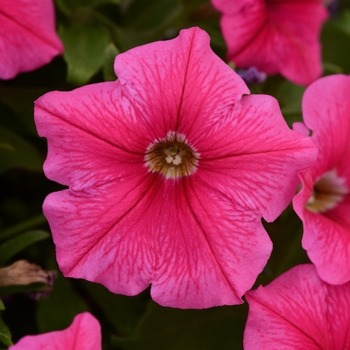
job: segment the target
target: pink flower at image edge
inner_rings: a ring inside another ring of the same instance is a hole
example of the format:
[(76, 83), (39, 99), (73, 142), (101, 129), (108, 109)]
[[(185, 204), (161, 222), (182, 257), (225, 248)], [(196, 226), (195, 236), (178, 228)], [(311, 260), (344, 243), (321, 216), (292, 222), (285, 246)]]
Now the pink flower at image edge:
[(13, 79), (18, 73), (32, 71), (50, 62), (54, 56), (61, 54), (63, 51), (63, 47), (55, 29), (55, 20), (54, 5), (52, 0), (0, 0), (0, 50), (1, 54), (0, 59), (0, 79)]
[(29, 335), (22, 338), (14, 345), (10, 346), (9, 350), (42, 350), (46, 349), (55, 350), (102, 350), (101, 328), (97, 319), (87, 312), (85, 312), (77, 315), (74, 319), (72, 323), (67, 329), (36, 335)]
[(39, 135), (48, 138), (48, 156), (43, 168), (47, 177), (70, 188), (51, 194), (46, 198), (43, 208), (51, 228), (60, 268), (66, 276), (85, 279), (105, 285), (111, 292), (129, 295), (138, 294), (151, 284), (151, 297), (161, 305), (184, 308), (203, 308), (217, 305), (242, 303), (241, 297), (253, 284), (270, 256), (272, 244), (261, 222), (261, 216), (271, 222), (286, 208), (296, 190), (299, 172), (315, 160), (316, 150), (310, 139), (289, 129), (282, 117), (277, 101), (268, 95), (244, 96), (249, 90), (239, 76), (210, 50), (208, 34), (198, 28), (184, 30), (173, 40), (153, 43), (135, 48), (117, 56), (114, 67), (119, 81), (90, 85), (68, 92), (50, 92), (35, 102), (35, 120)]
[(302, 190), (293, 200), (293, 205), (296, 212), (303, 221), (304, 230), (302, 244), (310, 259), (315, 265), (321, 279), (332, 284), (340, 284), (350, 281), (350, 218), (349, 214), (350, 206), (350, 166), (349, 162), (350, 152), (350, 103), (349, 99), (350, 93), (350, 76), (338, 74), (325, 77), (318, 80), (307, 88), (303, 97), (302, 106), (304, 123), (312, 132), (312, 138), (319, 150), (316, 162), (310, 169), (303, 171), (300, 175)]
[(321, 48), (319, 37), (322, 24), (329, 15), (323, 5), (323, 0), (310, 0), (298, 1), (290, 0), (282, 1), (260, 0), (212, 0), (213, 5), (222, 13), (220, 24), (222, 32), (228, 48), (227, 57), (240, 68), (249, 68), (253, 66), (262, 72), (271, 75), (279, 73), (287, 79), (297, 84), (308, 85), (319, 77), (322, 73)]
[(278, 277), (268, 285), (246, 293), (246, 298), (249, 305), (249, 312), (244, 334), (244, 350), (269, 350), (273, 349), (284, 350), (345, 350), (350, 349), (350, 334), (348, 330), (350, 319), (350, 283), (339, 286), (328, 285), (319, 278), (314, 266), (310, 264), (297, 266)]

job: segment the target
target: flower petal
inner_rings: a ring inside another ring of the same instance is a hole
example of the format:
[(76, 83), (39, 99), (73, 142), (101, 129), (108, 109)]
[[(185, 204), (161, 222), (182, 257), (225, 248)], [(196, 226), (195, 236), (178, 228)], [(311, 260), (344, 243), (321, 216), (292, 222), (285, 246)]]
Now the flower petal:
[(298, 84), (307, 85), (316, 79), (322, 73), (319, 37), (320, 28), (322, 23), (327, 17), (327, 12), (323, 6), (321, 0), (312, 0), (300, 2), (292, 1), (272, 1), (274, 2), (244, 0), (242, 1), (212, 0), (213, 4), (223, 13), (221, 20), (221, 28), (228, 47), (228, 58), (233, 61), (239, 67), (247, 68), (254, 66), (260, 71), (265, 72), (270, 75), (280, 73), (288, 79)]
[(0, 64), (0, 79), (10, 79), (14, 77), (19, 73), (33, 70), (51, 61), (53, 57), (63, 52), (63, 46), (55, 31), (55, 18), (53, 0), (2, 0), (0, 4), (0, 20), (1, 24), (0, 31), (0, 52), (5, 53), (1, 55)]
[(350, 273), (349, 269), (350, 263), (350, 242), (349, 238), (350, 226), (350, 219), (348, 215), (350, 204), (349, 198), (345, 203), (340, 204), (344, 209), (340, 215), (339, 208), (330, 211), (323, 215), (311, 212), (304, 208), (303, 215), (304, 233), (302, 241), (302, 246), (307, 252), (308, 256), (317, 268), (320, 278), (326, 282), (333, 284), (342, 284), (350, 280)]
[(200, 129), (207, 124), (209, 115), (215, 118), (222, 110), (226, 110), (241, 98), (242, 94), (249, 94), (249, 90), (241, 78), (217, 56), (210, 50), (208, 34), (198, 28), (193, 28), (182, 30), (177, 38), (164, 42), (157, 42), (135, 48), (117, 56), (115, 62), (115, 71), (124, 89), (132, 96), (135, 107), (140, 113), (140, 117), (148, 121), (152, 121), (152, 129), (154, 140), (165, 137), (168, 131), (176, 131), (189, 137), (192, 132)]
[(128, 295), (135, 295), (147, 288), (152, 279), (156, 254), (155, 239), (150, 228), (144, 218), (152, 215), (148, 206), (153, 194), (149, 187), (141, 177), (131, 177), (126, 181), (117, 183), (113, 182), (100, 187), (81, 191), (74, 191), (66, 190), (50, 194), (46, 199), (43, 206), (44, 214), (48, 219), (56, 248), (56, 257), (61, 270), (65, 276), (79, 278), (103, 284), (113, 292)]
[[(206, 186), (199, 178), (195, 176), (183, 180), (182, 183), (175, 182), (167, 187), (167, 193), (157, 197), (161, 202), (152, 204), (160, 207), (163, 216), (167, 218), (166, 234), (159, 232), (158, 241), (159, 250), (156, 269), (151, 291), (153, 299), (162, 305), (183, 308), (202, 308), (226, 304), (230, 305), (241, 303), (241, 297), (254, 283), (258, 274), (262, 271), (271, 253), (272, 247), (271, 241), (263, 228), (260, 220), (252, 213), (241, 208), (233, 208), (231, 202)], [(169, 201), (162, 199), (169, 195)]]
[[(147, 170), (144, 165), (144, 153), (152, 139), (149, 138), (142, 120), (137, 120), (134, 109), (129, 99), (122, 94), (119, 82), (97, 84), (83, 87), (70, 92), (52, 92), (44, 95), (35, 102), (35, 121), (39, 135), (48, 138), (48, 155), (44, 165), (44, 170), (47, 177), (64, 185), (70, 186), (74, 191), (94, 186), (99, 186), (114, 180), (120, 181), (134, 173), (147, 174)], [(141, 139), (139, 135), (145, 135)]]
[(244, 350), (251, 350), (256, 349), (267, 350), (275, 349), (282, 350), (312, 350), (327, 349), (327, 334), (328, 332), (325, 315), (327, 310), (325, 303), (327, 296), (327, 289), (325, 285), (318, 277), (312, 265), (300, 265), (290, 270), (282, 275), (265, 287), (260, 286), (257, 290), (251, 291), (246, 294), (246, 298), (249, 304), (249, 312), (244, 335)]
[(43, 334), (26, 336), (21, 339), (14, 345), (9, 348), (9, 350), (35, 350), (42, 349), (59, 350), (63, 349), (68, 350), (78, 350), (82, 349), (87, 350), (97, 350), (102, 349), (101, 330), (99, 322), (90, 313), (86, 312), (77, 315), (74, 319), (72, 324), (66, 329), (61, 331), (55, 331)]
[(250, 307), (244, 335), (244, 346), (245, 350), (259, 349), (264, 350), (276, 349), (280, 350), (292, 350), (347, 349), (350, 344), (349, 324), (350, 318), (350, 282), (339, 286), (330, 285), (320, 280), (313, 265), (309, 264), (296, 266), (277, 278), (265, 287), (260, 286), (257, 290), (247, 292), (246, 297)]
[[(350, 120), (349, 116), (350, 104), (348, 97), (350, 94), (350, 76), (339, 74), (325, 77), (317, 81), (308, 87), (304, 94), (302, 103), (303, 117), (306, 126), (313, 131), (312, 138), (320, 150), (317, 161), (313, 169), (314, 176), (320, 176), (325, 172), (336, 167), (339, 176), (347, 175), (350, 178), (350, 168), (347, 161), (350, 154), (350, 144), (349, 140), (350, 130)], [(350, 179), (348, 184), (350, 189)]]
[(328, 324), (327, 330), (329, 335), (329, 342), (333, 347), (335, 349), (348, 349), (350, 345), (350, 333), (349, 329), (350, 321), (350, 284), (346, 283), (338, 286), (329, 286), (328, 288), (329, 290), (327, 300), (327, 312), (326, 316), (328, 320), (327, 324)]
[(307, 171), (302, 172), (300, 176), (303, 186), (301, 191), (293, 200), (294, 209), (302, 220), (304, 225), (302, 244), (310, 259), (314, 263), (321, 278), (328, 283), (337, 284), (345, 283), (350, 280), (350, 272), (348, 267), (350, 263), (350, 241), (349, 237), (350, 223), (350, 218), (348, 214), (350, 207), (350, 197), (347, 193), (339, 204), (327, 211), (316, 213), (310, 212), (305, 206), (311, 195), (315, 184), (326, 172), (333, 171), (345, 182), (345, 188), (350, 189), (350, 169), (348, 161), (350, 154), (350, 144), (349, 140), (350, 130), (350, 121), (348, 112), (350, 108), (348, 97), (350, 93), (350, 77), (345, 75), (335, 75), (322, 78), (308, 87), (303, 98), (303, 116), (306, 126), (313, 131), (312, 138), (319, 149), (316, 163)]
[(262, 95), (256, 96), (244, 96), (223, 122), (215, 129), (211, 129), (211, 134), (203, 132), (203, 137), (197, 137), (198, 141), (194, 145), (202, 154), (197, 175), (211, 187), (212, 178), (218, 179), (215, 185), (217, 190), (229, 196), (232, 201), (264, 218), (268, 221), (274, 221), (286, 207), (291, 200), (299, 182), (298, 173), (315, 161), (317, 150), (310, 138), (289, 129), (280, 112), (277, 101), (271, 97)]

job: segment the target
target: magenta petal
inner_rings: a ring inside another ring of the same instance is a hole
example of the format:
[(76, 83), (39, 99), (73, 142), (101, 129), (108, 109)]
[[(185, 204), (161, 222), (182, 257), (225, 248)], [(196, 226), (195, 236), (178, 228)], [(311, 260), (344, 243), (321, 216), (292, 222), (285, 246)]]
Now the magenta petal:
[[(123, 181), (123, 177), (129, 177), (131, 173), (147, 174), (147, 170), (143, 165), (144, 151), (153, 140), (145, 131), (145, 125), (136, 119), (135, 111), (128, 97), (122, 95), (119, 82), (113, 82), (86, 86), (70, 92), (52, 92), (41, 97), (35, 103), (35, 121), (39, 135), (48, 138), (48, 155), (44, 165), (46, 177), (77, 190), (93, 186), (97, 186), (114, 181)], [(138, 138), (140, 134), (145, 134), (145, 138)]]
[(221, 28), (228, 47), (228, 58), (233, 61), (239, 67), (247, 68), (254, 66), (260, 71), (270, 74), (280, 73), (288, 79), (298, 84), (307, 85), (320, 76), (322, 71), (321, 62), (321, 50), (319, 41), (320, 27), (327, 17), (327, 13), (321, 0), (306, 0), (302, 2), (298, 2), (291, 0), (283, 1), (241, 0), (243, 1), (211, 0), (216, 8), (223, 13), (221, 20)]
[(315, 265), (320, 276), (324, 281), (334, 284), (340, 284), (350, 281), (350, 273), (349, 269), (350, 259), (350, 218), (348, 214), (350, 209), (350, 201), (349, 192), (344, 196), (343, 200), (334, 207), (324, 212), (311, 212), (305, 206), (311, 196), (314, 185), (326, 172), (333, 171), (345, 182), (346, 189), (350, 190), (350, 169), (348, 160), (350, 153), (349, 133), (350, 127), (350, 121), (348, 112), (350, 108), (348, 97), (350, 93), (350, 77), (343, 75), (334, 75), (320, 79), (308, 87), (303, 98), (303, 116), (306, 126), (313, 131), (312, 138), (319, 150), (316, 163), (307, 171), (302, 172), (300, 176), (303, 186), (302, 190), (293, 200), (294, 209), (302, 220), (304, 225), (304, 231), (302, 243), (307, 252), (310, 259)]
[[(240, 104), (231, 110), (230, 118), (226, 117), (227, 122), (222, 122), (221, 128), (215, 131), (215, 135), (205, 135), (195, 144), (198, 149), (205, 149), (200, 169), (200, 175), (210, 185), (212, 177), (220, 179), (220, 190), (224, 193), (229, 193), (234, 202), (248, 210), (257, 212), (268, 221), (272, 221), (276, 219), (291, 201), (299, 182), (298, 177), (299, 172), (314, 162), (316, 158), (316, 149), (310, 138), (290, 130), (287, 126), (281, 114), (277, 101), (272, 97), (263, 95), (255, 96), (244, 96)], [(220, 154), (220, 159), (215, 158)]]
[(51, 61), (53, 57), (63, 52), (63, 46), (55, 31), (55, 18), (53, 0), (0, 0), (0, 50), (1, 54), (0, 65), (0, 79), (10, 79), (14, 77), (19, 73), (34, 70)]
[[(241, 296), (252, 287), (257, 275), (262, 271), (272, 250), (272, 244), (259, 219), (250, 212), (238, 207), (233, 211), (231, 203), (225, 198), (194, 177), (168, 186), (166, 192), (158, 198), (163, 200), (159, 205), (159, 211), (167, 220), (166, 232), (159, 232), (157, 267), (155, 271), (151, 292), (153, 299), (162, 305), (183, 308), (200, 308), (226, 304), (230, 305), (241, 303)], [(176, 202), (170, 200), (177, 197)], [(249, 261), (245, 258), (250, 255)]]
[(147, 288), (151, 281), (155, 262), (155, 239), (150, 228), (144, 218), (152, 214), (147, 212), (149, 203), (147, 193), (147, 187), (142, 178), (133, 177), (129, 179), (122, 185), (117, 186), (113, 183), (97, 188), (79, 192), (69, 191), (63, 191), (50, 194), (46, 199), (43, 206), (45, 216), (48, 218), (56, 247), (56, 255), (60, 268), (65, 275), (69, 277), (83, 278), (90, 281), (101, 283), (113, 292), (128, 295), (135, 295)]
[(350, 91), (350, 76), (340, 74), (323, 77), (308, 87), (303, 97), (302, 105), (304, 124), (313, 131), (313, 137), (314, 142), (320, 150), (317, 162), (315, 165), (313, 172), (319, 175), (325, 171), (340, 165), (340, 174), (344, 174), (343, 169), (350, 177), (350, 170), (346, 156), (350, 154), (349, 132), (350, 128), (350, 121), (349, 116), (350, 102), (348, 98)]
[(177, 38), (166, 42), (157, 42), (135, 48), (116, 57), (115, 64), (115, 71), (124, 89), (134, 98), (134, 105), (143, 112), (140, 118), (153, 121), (152, 127), (155, 138), (160, 135), (166, 135), (169, 130), (177, 130), (191, 139), (191, 135), (199, 133), (200, 129), (206, 126), (211, 128), (210, 121), (221, 117), (223, 110), (227, 110), (245, 94), (249, 94), (249, 90), (241, 78), (217, 56), (213, 52), (208, 44), (210, 39), (207, 33), (198, 28), (192, 28), (187, 30), (183, 30)]
[(55, 331), (43, 334), (26, 336), (21, 339), (14, 345), (9, 348), (9, 350), (37, 350), (41, 349), (60, 350), (64, 349), (65, 350), (97, 350), (102, 349), (101, 330), (99, 322), (90, 313), (86, 312), (77, 315), (74, 319), (72, 324), (66, 329), (61, 331)]
[(287, 350), (312, 350), (327, 349), (342, 350), (348, 348), (350, 339), (348, 328), (350, 317), (350, 283), (339, 286), (329, 285), (320, 280), (313, 265), (299, 265), (280, 276), (271, 283), (265, 287), (260, 286), (257, 290), (247, 292), (246, 297), (250, 307), (244, 337), (244, 350), (253, 350), (257, 349), (266, 350), (276, 349)]
[(47, 177), (70, 188), (47, 196), (43, 208), (51, 228), (59, 265), (65, 275), (101, 283), (114, 292), (133, 296), (151, 284), (151, 296), (162, 305), (185, 308), (197, 308), (240, 303), (242, 295), (250, 288), (266, 263), (271, 251), (271, 243), (260, 221), (262, 216), (272, 221), (287, 205), (298, 181), (297, 173), (311, 164), (315, 157), (315, 147), (306, 137), (289, 129), (280, 114), (276, 100), (266, 96), (242, 97), (248, 90), (242, 80), (210, 50), (208, 34), (197, 28), (182, 30), (178, 38), (136, 48), (116, 57), (118, 81), (87, 86), (68, 92), (51, 92), (35, 101), (35, 120), (39, 134), (48, 139), (48, 156), (43, 168)]

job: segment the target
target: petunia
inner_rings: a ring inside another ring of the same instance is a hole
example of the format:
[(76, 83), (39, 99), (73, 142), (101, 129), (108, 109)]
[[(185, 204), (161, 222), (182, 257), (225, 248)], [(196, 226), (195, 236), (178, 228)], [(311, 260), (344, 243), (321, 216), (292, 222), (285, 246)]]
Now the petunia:
[(55, 31), (55, 22), (54, 5), (52, 0), (0, 0), (0, 79), (12, 79), (19, 73), (34, 70), (48, 63), (57, 55), (62, 53), (63, 49), (62, 44)]
[(265, 287), (260, 286), (257, 290), (251, 291), (246, 294), (246, 298), (249, 304), (249, 312), (244, 334), (244, 350), (250, 350), (350, 350), (350, 334), (348, 330), (350, 319), (350, 282), (340, 286), (329, 285), (319, 278), (314, 266), (310, 264), (296, 266), (277, 278)]
[(58, 350), (102, 350), (101, 328), (99, 323), (96, 318), (87, 312), (85, 312), (77, 315), (74, 319), (72, 323), (67, 329), (36, 335), (29, 335), (22, 338), (15, 344), (9, 347), (9, 350), (39, 350), (43, 349)]
[(305, 0), (301, 1), (289, 0), (212, 0), (213, 5), (222, 13), (220, 24), (222, 32), (228, 48), (227, 57), (240, 68), (247, 68), (254, 66), (259, 70), (271, 75), (279, 73), (289, 80), (297, 84), (306, 85), (317, 79), (322, 74), (321, 55), (321, 49), (319, 38), (321, 26), (328, 16), (327, 11), (323, 5), (323, 0)]
[(302, 101), (303, 118), (306, 126), (312, 130), (312, 138), (319, 150), (316, 163), (308, 170), (303, 171), (300, 176), (303, 186), (299, 194), (295, 197), (293, 202), (295, 210), (303, 222), (304, 228), (302, 244), (310, 259), (314, 263), (321, 278), (328, 283), (339, 284), (350, 281), (350, 218), (349, 214), (350, 206), (350, 165), (349, 161), (350, 151), (350, 77), (345, 75), (334, 75), (322, 78), (315, 82), (307, 88)]
[(163, 305), (182, 308), (203, 308), (217, 305), (242, 303), (241, 296), (250, 288), (271, 254), (271, 242), (261, 223), (261, 217), (273, 221), (289, 203), (297, 186), (299, 171), (309, 166), (316, 159), (316, 149), (309, 138), (290, 130), (282, 118), (277, 101), (268, 95), (241, 96), (250, 92), (240, 77), (210, 50), (208, 34), (198, 28), (182, 30), (176, 39), (140, 46), (117, 56), (114, 69), (119, 80), (87, 86), (68, 92), (50, 92), (35, 102), (35, 120), (39, 134), (48, 139), (48, 156), (43, 168), (47, 177), (70, 188), (50, 195), (45, 200), (43, 209), (51, 227), (60, 268), (66, 276), (85, 279), (103, 284), (112, 292), (130, 295), (138, 294), (150, 285), (153, 299)]

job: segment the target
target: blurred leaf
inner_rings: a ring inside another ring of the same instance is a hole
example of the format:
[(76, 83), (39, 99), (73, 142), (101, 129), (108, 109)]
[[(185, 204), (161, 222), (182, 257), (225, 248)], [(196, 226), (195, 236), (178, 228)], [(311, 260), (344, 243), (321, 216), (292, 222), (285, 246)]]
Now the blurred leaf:
[(208, 0), (179, 0), (182, 6), (184, 6), (186, 8), (191, 10), (199, 8), (200, 6), (208, 3)]
[(115, 81), (117, 77), (114, 71), (114, 62), (115, 58), (119, 53), (119, 52), (116, 46), (112, 43), (111, 43), (106, 47), (104, 55), (103, 76), (105, 81)]
[(124, 350), (162, 350), (166, 349), (173, 350), (187, 349), (191, 350), (234, 349), (236, 350), (243, 349), (242, 343), (243, 333), (247, 312), (247, 308), (246, 304), (238, 306), (230, 306), (218, 307), (202, 310), (184, 310), (161, 307), (152, 301), (148, 310), (140, 322), (139, 326), (133, 338), (113, 338), (114, 345), (119, 347)]
[(2, 343), (7, 346), (8, 346), (12, 345), (11, 334), (10, 330), (8, 328), (4, 323), (0, 317), (0, 343)]
[(128, 2), (128, 7), (124, 14), (124, 22), (126, 26), (135, 30), (150, 30), (160, 26), (165, 27), (169, 25), (182, 11), (182, 7), (177, 0), (170, 0), (166, 1), (162, 0), (134, 0)]
[[(37, 322), (40, 333), (43, 333), (59, 329), (67, 328), (72, 322), (73, 318), (79, 313), (86, 311), (90, 311), (89, 307), (73, 288), (72, 285), (71, 280), (66, 278), (60, 273), (55, 283), (53, 290), (48, 299), (42, 299), (38, 302), (37, 315)], [(57, 269), (57, 266), (53, 267)]]
[(344, 11), (343, 11), (335, 22), (335, 25), (346, 34), (350, 35), (350, 10), (348, 9)]
[(281, 110), (284, 117), (289, 126), (292, 126), (293, 123), (297, 121), (303, 121), (301, 116), (302, 112), (301, 107), (302, 97), (305, 91), (305, 87), (297, 85), (285, 80), (280, 86), (275, 97), (277, 98), (280, 104)]
[(130, 335), (134, 331), (141, 316), (145, 311), (145, 299), (148, 300), (149, 296), (149, 292), (147, 291), (138, 295), (133, 297), (121, 295), (113, 294), (100, 284), (84, 281), (83, 285), (88, 294), (92, 297), (102, 311), (105, 316), (113, 326), (114, 331), (124, 336)]
[(55, 0), (56, 6), (64, 13), (68, 15), (69, 15), (75, 10), (82, 7), (91, 6), (97, 0)]
[(0, 84), (0, 102), (9, 107), (14, 113), (14, 115), (10, 115), (7, 119), (6, 115), (2, 115), (2, 124), (12, 129), (21, 132), (29, 132), (32, 134), (37, 135), (33, 115), (33, 109), (34, 107), (33, 102), (47, 91), (43, 89), (32, 87), (4, 86)]
[(350, 73), (350, 62), (349, 58), (350, 54), (350, 34), (344, 28), (344, 23), (342, 28), (336, 20), (330, 20), (332, 21), (327, 21), (323, 27), (321, 38), (322, 46), (322, 51), (323, 61), (336, 66), (340, 67), (345, 74)]
[(4, 310), (5, 308), (5, 307), (1, 299), (0, 300), (0, 310)]
[(339, 74), (343, 73), (343, 69), (339, 66), (338, 65), (326, 62), (323, 62), (324, 72), (325, 75), (334, 74)]
[(22, 168), (34, 171), (41, 171), (43, 162), (42, 158), (34, 147), (28, 142), (20, 136), (14, 132), (0, 125), (0, 173), (2, 173), (9, 169), (14, 168)]
[(50, 237), (50, 235), (48, 232), (40, 230), (32, 230), (34, 231), (29, 231), (22, 234), (4, 243), (0, 247), (0, 266), (4, 265), (8, 261), (15, 255), (30, 245), (37, 242)]
[(104, 4), (114, 4), (119, 5), (121, 2), (121, 0), (94, 0), (94, 5), (97, 6)]
[(97, 73), (102, 66), (104, 61), (104, 52), (110, 40), (107, 32), (100, 25), (80, 21), (80, 22), (67, 26), (61, 25), (59, 28), (59, 33), (65, 47), (64, 54), (64, 58), (68, 66), (67, 80), (72, 83), (79, 85), (82, 85), (89, 81), (93, 75)]

